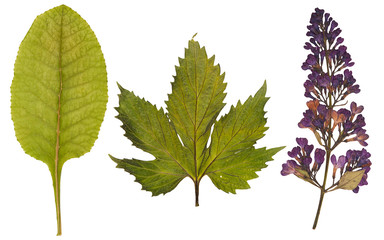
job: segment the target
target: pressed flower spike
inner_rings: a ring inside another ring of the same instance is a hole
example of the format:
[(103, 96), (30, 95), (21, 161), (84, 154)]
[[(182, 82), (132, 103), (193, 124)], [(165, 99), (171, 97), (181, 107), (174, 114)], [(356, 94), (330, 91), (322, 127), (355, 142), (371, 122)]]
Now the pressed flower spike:
[(271, 149), (261, 148), (255, 149), (254, 144), (262, 137), (267, 129), (264, 107), (267, 101), (265, 83), (254, 96), (250, 96), (244, 103), (238, 102), (236, 106), (232, 106), (229, 113), (217, 119), (220, 112), (224, 106), (225, 91), (224, 74), (220, 73), (220, 66), (214, 64), (214, 57), (208, 58), (205, 48), (192, 39), (185, 50), (185, 58), (179, 58), (179, 64), (176, 68), (176, 75), (172, 84), (172, 93), (168, 95), (167, 107), (168, 113), (146, 101), (134, 95), (134, 93), (119, 86), (121, 92), (119, 96), (118, 118), (123, 122), (122, 128), (126, 131), (125, 136), (129, 138), (135, 146), (153, 155), (156, 160), (148, 161), (133, 159), (118, 159), (111, 156), (112, 160), (116, 162), (118, 168), (122, 168), (136, 177), (136, 181), (142, 185), (142, 189), (152, 192), (154, 196), (171, 192), (186, 176), (193, 181), (195, 188), (195, 205), (199, 206), (199, 185), (202, 178), (207, 175), (212, 181), (216, 187), (228, 193), (235, 193), (237, 189), (246, 189), (250, 187), (247, 181), (259, 177), (255, 172), (267, 167), (266, 162), (272, 160), (272, 156), (283, 148), (275, 148)]
[[(363, 106), (358, 106), (354, 101), (350, 105), (350, 110), (338, 107), (346, 105), (346, 97), (353, 93), (358, 94), (360, 90), (350, 69), (354, 64), (346, 46), (342, 45), (344, 39), (339, 36), (341, 32), (337, 22), (327, 13), (317, 7), (311, 16), (307, 34), (311, 39), (305, 43), (304, 48), (311, 51), (302, 65), (302, 70), (311, 70), (304, 84), (305, 91), (304, 96), (312, 99), (306, 103), (308, 108), (303, 114), (303, 119), (297, 124), (301, 128), (308, 128), (313, 132), (321, 148), (315, 149), (313, 165), (311, 154), (314, 145), (308, 145), (308, 140), (303, 138), (297, 138), (298, 147), (293, 148), (287, 155), (293, 159), (283, 164), (281, 174), (285, 176), (292, 173), (298, 177), (312, 184), (320, 189), (320, 199), (313, 227), (314, 230), (317, 225), (325, 193), (340, 189), (351, 190), (357, 194), (360, 187), (368, 184), (367, 179), (371, 164), (370, 155), (366, 150), (348, 150), (346, 154), (338, 157), (331, 152), (343, 142), (357, 141), (364, 147), (368, 145), (366, 141), (369, 137), (364, 128), (365, 120), (362, 114)], [(332, 186), (326, 187), (329, 165), (330, 161), (333, 165)], [(322, 165), (325, 165), (325, 172), (322, 184), (316, 177)], [(335, 179), (339, 170), (339, 180)]]

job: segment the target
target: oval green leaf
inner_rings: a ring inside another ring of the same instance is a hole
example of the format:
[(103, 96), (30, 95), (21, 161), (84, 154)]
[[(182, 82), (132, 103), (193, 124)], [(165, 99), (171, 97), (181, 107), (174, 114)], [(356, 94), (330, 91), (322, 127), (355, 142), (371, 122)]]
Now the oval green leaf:
[(52, 176), (55, 193), (58, 227), (58, 235), (61, 235), (60, 204), (60, 177), (63, 164), (69, 159), (81, 156), (90, 151), (96, 139), (105, 114), (108, 97), (107, 92), (107, 76), (105, 62), (100, 46), (95, 35), (85, 20), (68, 6), (60, 5), (38, 16), (35, 20), (20, 46), (14, 69), (14, 76), (11, 88), (11, 110), (16, 136), (24, 151), (31, 156), (47, 164)]

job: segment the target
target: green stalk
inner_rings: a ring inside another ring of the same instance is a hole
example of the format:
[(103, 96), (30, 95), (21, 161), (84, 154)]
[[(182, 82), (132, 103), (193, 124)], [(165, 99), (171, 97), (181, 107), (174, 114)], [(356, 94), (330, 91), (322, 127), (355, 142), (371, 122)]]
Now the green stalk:
[(57, 177), (56, 175), (55, 177), (56, 173), (52, 175), (53, 184), (55, 199), (56, 214), (57, 222), (57, 236), (60, 236), (62, 233), (61, 220), (61, 216), (60, 197), (60, 172), (57, 172)]
[[(329, 132), (329, 135), (327, 140), (326, 151), (326, 161), (324, 178), (323, 183), (320, 189), (321, 190), (319, 202), (317, 211), (315, 219), (313, 226), (313, 229), (316, 229), (322, 205), (324, 199), (324, 195), (326, 192), (326, 185), (328, 173), (330, 158), (332, 150), (331, 145), (331, 139), (332, 141), (331, 134), (333, 133)], [(331, 106), (332, 105), (331, 94), (329, 94), (329, 106)], [(331, 129), (331, 120), (329, 123), (328, 129)]]
[[(328, 171), (329, 163), (331, 152), (331, 150), (327, 150), (326, 155), (326, 163), (324, 179), (322, 187), (320, 188), (321, 192), (320, 194), (320, 198), (316, 215), (315, 220), (313, 225), (313, 229), (317, 229), (316, 228), (320, 214), (321, 209), (324, 197), (324, 195), (326, 192), (325, 188), (326, 184), (327, 175)], [(328, 145), (330, 145), (330, 139), (328, 142)]]
[(196, 181), (194, 182), (195, 184), (195, 206), (198, 207), (199, 205), (199, 182), (201, 181)]

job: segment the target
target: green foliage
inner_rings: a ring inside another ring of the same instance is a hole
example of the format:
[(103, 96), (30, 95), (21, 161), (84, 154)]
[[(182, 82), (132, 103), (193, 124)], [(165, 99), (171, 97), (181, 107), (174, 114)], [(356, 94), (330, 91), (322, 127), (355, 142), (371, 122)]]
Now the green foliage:
[(56, 202), (58, 226), (58, 235), (61, 235), (60, 204), (60, 177), (63, 164), (69, 159), (79, 157), (90, 151), (97, 137), (104, 115), (108, 98), (107, 93), (107, 76), (104, 58), (99, 44), (93, 32), (87, 23), (75, 11), (64, 5), (60, 5), (38, 16), (35, 20), (20, 46), (14, 69), (14, 77), (11, 88), (11, 110), (16, 136), (25, 152), (31, 156), (47, 164), (52, 176)]
[(365, 168), (364, 170), (354, 171), (347, 171), (342, 175), (336, 188), (337, 189), (353, 190), (357, 187), (361, 180), (365, 172)]
[(272, 156), (283, 148), (268, 149), (264, 148), (255, 149), (253, 145), (262, 137), (267, 129), (264, 107), (269, 98), (265, 98), (266, 88), (265, 82), (255, 96), (250, 96), (244, 104), (238, 103), (236, 107), (232, 107), (229, 113), (217, 120), (218, 115), (224, 106), (225, 91), (224, 74), (220, 74), (220, 65), (214, 65), (214, 57), (208, 58), (204, 47), (200, 48), (199, 43), (192, 39), (185, 51), (185, 59), (179, 58), (180, 66), (176, 66), (176, 75), (172, 84), (172, 93), (168, 95), (169, 100), (166, 102), (168, 114), (147, 101), (136, 96), (130, 91), (126, 90), (120, 86), (118, 114), (117, 118), (122, 121), (126, 137), (130, 139), (135, 146), (153, 155), (156, 160), (146, 161), (134, 159), (120, 159), (110, 156), (117, 164), (117, 168), (122, 168), (136, 177), (136, 181), (140, 183), (144, 190), (151, 191), (154, 196), (172, 191), (185, 176), (191, 178), (195, 184), (196, 202), (198, 207), (199, 183), (206, 174), (218, 188), (226, 192), (235, 193), (236, 189), (249, 189), (248, 180), (258, 177), (255, 171), (259, 171), (267, 166), (266, 162), (272, 160)]

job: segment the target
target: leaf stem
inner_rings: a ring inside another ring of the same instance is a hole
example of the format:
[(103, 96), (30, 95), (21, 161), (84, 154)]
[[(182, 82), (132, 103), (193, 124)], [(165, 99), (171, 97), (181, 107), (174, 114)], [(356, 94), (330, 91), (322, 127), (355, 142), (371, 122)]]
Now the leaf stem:
[(56, 174), (52, 175), (53, 180), (53, 184), (55, 199), (56, 212), (57, 224), (57, 236), (60, 236), (62, 233), (61, 220), (61, 216), (60, 197), (60, 174), (57, 179), (56, 177), (55, 179), (55, 175)]
[(199, 185), (200, 181), (198, 180), (196, 181), (194, 181), (195, 187), (195, 206), (198, 207), (199, 205)]
[(62, 49), (63, 27), (63, 22), (64, 8), (62, 8), (61, 17), (60, 35), (59, 52), (59, 79), (60, 81), (58, 97), (57, 123), (56, 134), (56, 144), (55, 153), (53, 182), (54, 186), (55, 198), (56, 211), (57, 221), (57, 236), (60, 236), (62, 234), (61, 223), (61, 219), (60, 198), (60, 186), (61, 170), (61, 166), (59, 169), (59, 160), (60, 138), (60, 130), (61, 124), (60, 126), (61, 118), (61, 97), (63, 88), (63, 84), (62, 61)]

